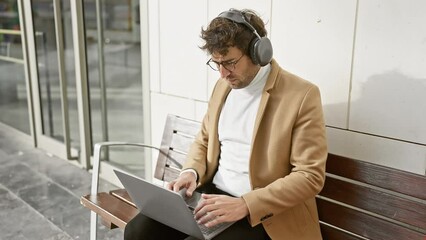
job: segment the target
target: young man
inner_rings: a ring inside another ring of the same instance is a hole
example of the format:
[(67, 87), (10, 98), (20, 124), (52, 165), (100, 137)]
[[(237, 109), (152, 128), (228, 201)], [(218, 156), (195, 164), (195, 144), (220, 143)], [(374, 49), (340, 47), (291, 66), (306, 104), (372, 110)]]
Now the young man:
[[(213, 91), (201, 129), (190, 149), (184, 169), (176, 180), (169, 183), (168, 187), (176, 191), (187, 187), (187, 195), (191, 195), (197, 187), (204, 187), (210, 194), (203, 194), (202, 199), (195, 211), (197, 220), (209, 227), (224, 222), (238, 221), (213, 239), (275, 239), (306, 240), (321, 239), (315, 196), (321, 189), (324, 183), (327, 152), (324, 121), (319, 89), (311, 83), (283, 70), (272, 57), (272, 46), (267, 38), (264, 23), (253, 11), (232, 9), (222, 13), (210, 22), (208, 27), (202, 31), (201, 36), (205, 43), (201, 48), (211, 54), (211, 59), (206, 63), (214, 70), (219, 71), (220, 77)], [(155, 239), (185, 239), (185, 235), (139, 214), (125, 228), (125, 239), (147, 239), (151, 236)]]

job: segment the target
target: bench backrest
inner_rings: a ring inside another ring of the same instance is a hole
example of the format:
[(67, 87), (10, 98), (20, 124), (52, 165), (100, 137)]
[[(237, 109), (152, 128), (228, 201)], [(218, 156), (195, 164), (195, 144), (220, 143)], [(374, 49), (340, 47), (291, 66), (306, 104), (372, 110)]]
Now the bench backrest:
[[(426, 177), (366, 162), (329, 154), (327, 159), (326, 178), (325, 186), (317, 198), (317, 202), (323, 240), (388, 239), (425, 239), (426, 229)], [(165, 127), (161, 147), (154, 176), (158, 179), (168, 181), (175, 179), (178, 175), (190, 146), (200, 127), (200, 123), (195, 121), (175, 116), (169, 114)]]
[(327, 162), (326, 173), (327, 171), (325, 186), (317, 198), (318, 209), (320, 217), (323, 237), (328, 240), (353, 239), (425, 239), (426, 229), (426, 177), (366, 162), (329, 154)]
[(182, 166), (186, 159), (186, 155), (193, 140), (200, 129), (201, 123), (196, 121), (191, 120), (169, 114), (167, 117), (166, 123), (163, 134), (162, 141), (155, 171), (154, 177), (160, 180), (168, 182), (176, 178), (178, 175)]

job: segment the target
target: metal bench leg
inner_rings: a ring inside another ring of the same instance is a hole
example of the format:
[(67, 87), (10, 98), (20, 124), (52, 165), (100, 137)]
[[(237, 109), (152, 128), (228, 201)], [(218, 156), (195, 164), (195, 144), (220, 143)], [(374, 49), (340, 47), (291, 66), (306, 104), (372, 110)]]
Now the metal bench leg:
[(96, 240), (97, 238), (97, 214), (95, 212), (91, 211), (90, 228), (90, 240)]

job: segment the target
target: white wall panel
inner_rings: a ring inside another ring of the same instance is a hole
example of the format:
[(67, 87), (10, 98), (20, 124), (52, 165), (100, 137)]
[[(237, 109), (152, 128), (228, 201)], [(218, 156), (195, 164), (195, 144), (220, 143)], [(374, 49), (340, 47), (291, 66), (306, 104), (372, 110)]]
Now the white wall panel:
[(273, 0), (271, 38), (274, 49), (274, 55), (279, 64), (285, 69), (318, 85), (321, 91), (327, 125), (346, 128), (347, 118), (347, 110), (350, 81), (352, 52), (356, 7), (356, 0), (349, 0), (345, 1), (337, 0)]
[(361, 0), (359, 6), (359, 12), (355, 51), (353, 82), (353, 90), (351, 102), (350, 123), (350, 128), (359, 131), (410, 141), (426, 144), (426, 13), (426, 0), (412, 0), (408, 1), (398, 0)]
[(182, 0), (178, 1), (172, 0), (159, 0), (160, 32), (160, 54), (161, 92), (184, 97), (203, 100), (207, 99), (207, 84), (206, 80), (207, 70), (205, 66), (205, 54), (198, 48), (201, 44), (199, 37), (201, 26), (207, 21), (207, 2), (198, 0)]
[[(227, 0), (217, 0), (213, 1), (209, 1), (208, 10), (208, 23), (222, 12), (228, 10), (231, 8), (240, 9), (238, 10), (245, 9), (251, 9), (258, 13), (266, 24), (266, 28), (268, 32), (269, 37), (271, 24), (270, 23), (271, 15), (270, 17), (271, 9), (271, 0), (264, 0), (260, 1), (256, 0), (235, 0), (231, 1)], [(208, 98), (210, 95), (216, 82), (220, 76), (219, 73), (208, 68)], [(210, 57), (208, 55), (207, 61)], [(207, 28), (207, 25), (203, 26)]]
[(340, 155), (362, 160), (381, 165), (403, 170), (417, 174), (426, 175), (426, 147), (421, 145), (411, 144), (399, 141), (371, 136), (369, 135), (331, 128), (327, 128), (328, 142), (329, 152)]
[(206, 112), (208, 107), (208, 103), (204, 102), (200, 102), (199, 101), (195, 102), (195, 116), (194, 120), (201, 121), (202, 121), (204, 116)]
[(173, 114), (187, 118), (191, 119), (195, 119), (195, 104), (194, 100), (187, 99), (178, 97), (161, 94), (155, 93), (151, 93), (151, 114), (152, 136), (152, 142), (155, 146), (159, 146), (161, 142), (162, 136), (163, 131), (166, 120), (167, 114)]

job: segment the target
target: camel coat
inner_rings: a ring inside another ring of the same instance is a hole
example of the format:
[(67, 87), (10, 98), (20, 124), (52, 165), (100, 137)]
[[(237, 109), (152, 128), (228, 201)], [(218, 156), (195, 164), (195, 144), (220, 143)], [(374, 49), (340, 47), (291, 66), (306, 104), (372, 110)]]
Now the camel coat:
[[(321, 238), (315, 195), (322, 189), (325, 178), (325, 168), (327, 153), (325, 126), (319, 89), (315, 85), (280, 68), (276, 61), (272, 59), (271, 66), (271, 71), (263, 90), (254, 128), (252, 143), (252, 149), (249, 161), (249, 174), (252, 191), (242, 196), (248, 206), (249, 212), (248, 220), (252, 226), (262, 224), (269, 236), (273, 239), (302, 240), (316, 240)], [(184, 169), (191, 168), (197, 171), (200, 184), (212, 181), (217, 170), (220, 151), (220, 144), (218, 138), (218, 122), (220, 113), (227, 96), (231, 89), (225, 79), (219, 79), (213, 91), (200, 131), (190, 149), (187, 161), (184, 165)]]

